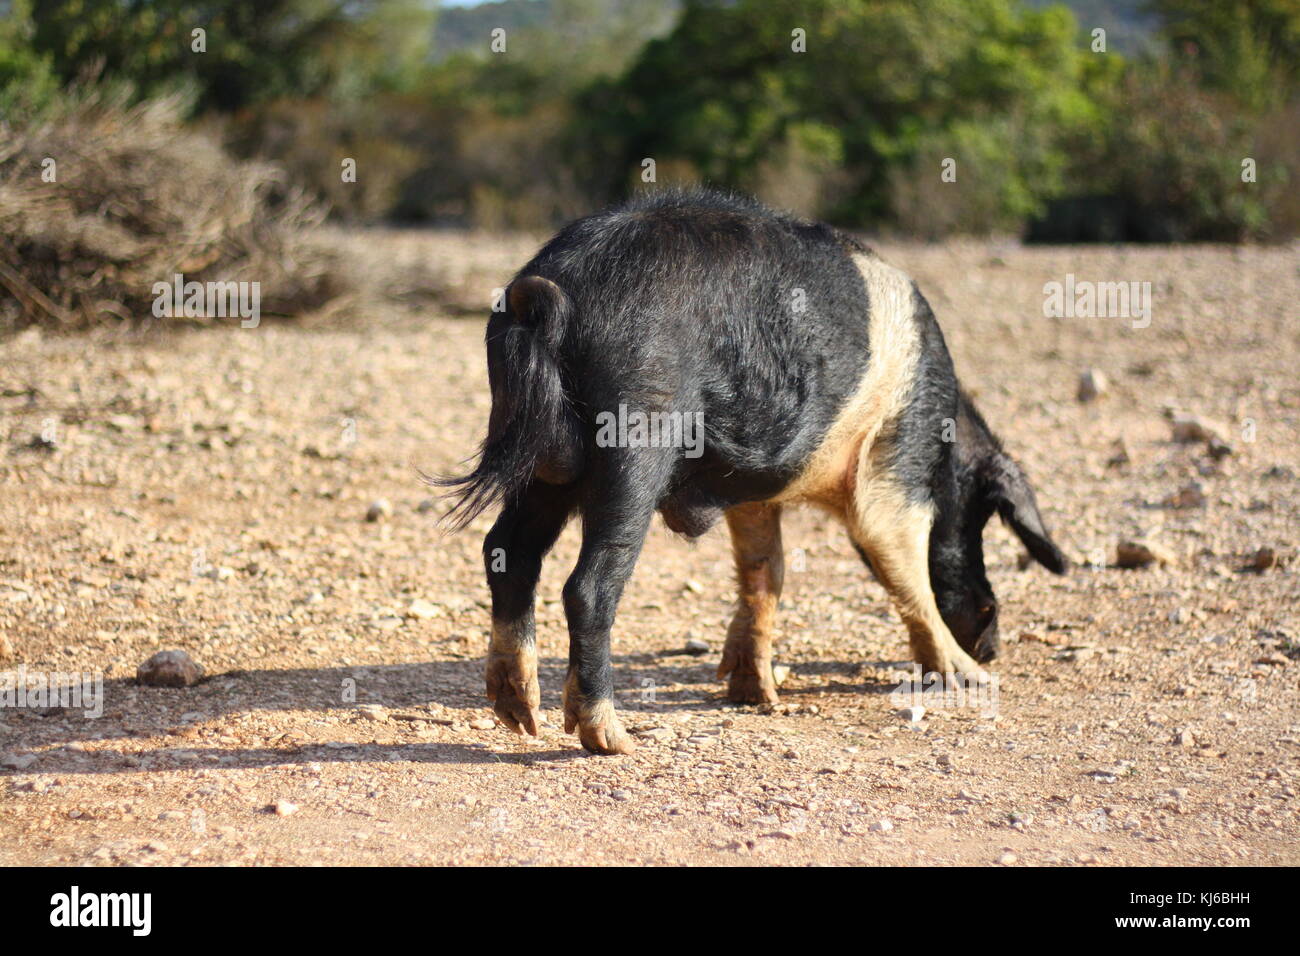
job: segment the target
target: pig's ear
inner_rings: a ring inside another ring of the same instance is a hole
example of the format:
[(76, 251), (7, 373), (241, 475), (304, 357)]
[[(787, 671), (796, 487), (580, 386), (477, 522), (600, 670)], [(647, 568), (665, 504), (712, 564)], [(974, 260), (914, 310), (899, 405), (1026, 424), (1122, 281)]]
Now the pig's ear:
[(993, 475), (992, 492), (995, 505), (1004, 522), (1012, 528), (1035, 560), (1055, 574), (1063, 574), (1069, 569), (1069, 560), (1053, 541), (1043, 522), (1032, 487), (1018, 465), (1004, 453), (998, 453)]

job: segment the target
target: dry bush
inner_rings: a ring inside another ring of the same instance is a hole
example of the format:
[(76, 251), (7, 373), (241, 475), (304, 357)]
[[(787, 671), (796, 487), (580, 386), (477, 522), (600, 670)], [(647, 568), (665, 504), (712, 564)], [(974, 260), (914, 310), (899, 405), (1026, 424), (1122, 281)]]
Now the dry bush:
[[(311, 241), (309, 232), (323, 212), (287, 183), (273, 165), (232, 160), (213, 139), (183, 126), (184, 101), (178, 95), (127, 106), (124, 96), (100, 92), (77, 94), (52, 113), (17, 129), (0, 120), (0, 327), (42, 326), (73, 329), (152, 318), (153, 284), (183, 273), (186, 281), (259, 281), (263, 315), (292, 315), (316, 309), (338, 296), (347, 285), (332, 254)], [(55, 182), (45, 182), (42, 175), (45, 159), (54, 160)]]

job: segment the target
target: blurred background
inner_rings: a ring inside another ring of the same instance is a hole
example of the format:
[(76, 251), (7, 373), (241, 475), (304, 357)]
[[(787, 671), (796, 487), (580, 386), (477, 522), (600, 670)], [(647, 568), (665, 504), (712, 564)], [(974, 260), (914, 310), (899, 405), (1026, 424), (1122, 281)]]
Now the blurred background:
[[(667, 184), (702, 181), (750, 192), (780, 207), (877, 234), (937, 240), (956, 235), (1013, 235), (1032, 241), (1279, 241), (1300, 232), (1300, 5), (1292, 0), (514, 0), (440, 5), (428, 0), (0, 0), (0, 250), (3, 320), (11, 326), (60, 314), (63, 324), (135, 307), (129, 282), (110, 290), (104, 270), (151, 279), (172, 269), (258, 275), (282, 310), (328, 301), (341, 279), (294, 244), (298, 225), (418, 224), (487, 230), (544, 230), (643, 188)], [(53, 159), (58, 177), (37, 176)], [(957, 181), (940, 179), (948, 160)]]

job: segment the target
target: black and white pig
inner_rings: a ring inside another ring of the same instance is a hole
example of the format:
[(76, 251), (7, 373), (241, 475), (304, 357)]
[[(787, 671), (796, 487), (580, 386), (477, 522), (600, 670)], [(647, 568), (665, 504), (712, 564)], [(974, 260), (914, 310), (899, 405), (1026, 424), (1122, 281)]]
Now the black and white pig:
[[(960, 389), (939, 325), (913, 282), (853, 238), (825, 225), (778, 214), (749, 199), (707, 191), (656, 193), (569, 224), (517, 273), (486, 330), (492, 406), (486, 438), (472, 472), (440, 481), (454, 490), (453, 526), (460, 527), (491, 506), (502, 509), (483, 546), (493, 607), (486, 690), (500, 719), (521, 733), (538, 733), (540, 696), (534, 641), (534, 594), (543, 558), (572, 514), (582, 516), (581, 555), (562, 592), (571, 642), (563, 702), (566, 728), (594, 753), (622, 753), (633, 747), (614, 710), (609, 638), (616, 608), (656, 511), (674, 532), (695, 538), (723, 518), (731, 534), (740, 594), (719, 667), (733, 702), (775, 702), (771, 652), (784, 571), (779, 517), (787, 505), (810, 502), (836, 516), (906, 622), (913, 656), (924, 671), (978, 677), (998, 648), (998, 607), (983, 568), (982, 531), (994, 510), (1013, 528), (1034, 558), (1053, 572), (1064, 573), (1068, 561), (1049, 537), (1028, 481)], [(609, 427), (618, 417), (659, 423), (659, 429)], [(692, 423), (702, 424), (702, 442), (681, 441)]]

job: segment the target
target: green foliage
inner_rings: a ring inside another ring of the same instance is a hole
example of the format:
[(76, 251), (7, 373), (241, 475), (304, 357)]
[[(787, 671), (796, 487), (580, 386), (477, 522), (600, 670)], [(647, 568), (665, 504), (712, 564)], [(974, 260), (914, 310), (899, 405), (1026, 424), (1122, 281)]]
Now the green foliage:
[(1257, 111), (1276, 106), (1295, 97), (1300, 79), (1300, 4), (1293, 0), (1152, 0), (1152, 6), (1164, 22), (1162, 32), (1177, 63), (1193, 72), (1203, 86), (1231, 96), (1238, 104)]
[[(426, 0), (0, 0), (0, 119), (21, 124), (59, 100), (61, 87), (101, 84), (146, 99), (183, 92), (196, 121), (217, 125), (239, 154), (273, 159), (345, 219), (434, 221), (542, 229), (642, 188), (643, 160), (654, 159), (657, 182), (706, 181), (755, 193), (775, 204), (859, 228), (892, 228), (920, 236), (1017, 231), (1054, 203), (1086, 216), (1091, 197), (1102, 198), (1116, 221), (1149, 220), (1156, 235), (1195, 238), (1284, 237), (1300, 228), (1295, 118), (1300, 107), (1300, 5), (1293, 0), (924, 0), (506, 0), (438, 11)], [(1241, 183), (1241, 160), (1257, 159), (1259, 183)], [(1090, 29), (1106, 27), (1108, 52), (1092, 52)], [(356, 182), (340, 177), (344, 159), (356, 160)], [(506, 51), (491, 48), (495, 29), (505, 29)], [(205, 30), (205, 52), (193, 51), (195, 29)], [(795, 52), (793, 31), (800, 31), (807, 51)]]
[(1278, 163), (1268, 163), (1257, 171), (1258, 182), (1242, 182), (1242, 160), (1253, 155), (1257, 124), (1228, 95), (1197, 85), (1182, 69), (1167, 63), (1156, 63), (1130, 72), (1112, 95), (1113, 120), (1094, 185), (1104, 185), (1108, 193), (1121, 197), (1143, 217), (1152, 236), (1171, 241), (1239, 241), (1269, 232), (1269, 207), (1289, 176)]
[(36, 51), (30, 43), (34, 27), (31, 18), (31, 0), (13, 0), (7, 16), (0, 20), (0, 120), (17, 121), (49, 104), (57, 93), (58, 85), (50, 56)]
[[(812, 211), (854, 225), (896, 216), (890, 186), (906, 173), (938, 186), (940, 157), (971, 160), (970, 179), (959, 172), (959, 190), (981, 189), (976, 170), (996, 175), (995, 202), (1005, 215), (981, 217), (989, 227), (1025, 216), (1058, 187), (1068, 158), (1059, 143), (1079, 126), (1097, 122), (1096, 108), (1086, 89), (1089, 71), (1073, 20), (1063, 7), (1030, 12), (1010, 0), (742, 0), (734, 4), (688, 3), (674, 33), (650, 44), (624, 79), (592, 91), (589, 103), (597, 140), (621, 147), (621, 167), (635, 170), (643, 157), (684, 164), (698, 178), (752, 191), (764, 178), (768, 163), (799, 140), (803, 151), (833, 167), (837, 195), (822, 194)], [(806, 53), (791, 49), (795, 29), (806, 31)], [(819, 131), (810, 148), (807, 130)]]
[[(63, 82), (99, 75), (130, 79), (144, 96), (158, 95), (181, 83), (191, 83), (200, 91), (199, 108), (228, 111), (286, 96), (345, 95), (356, 97), (406, 82), (426, 49), (433, 15), (417, 0), (154, 0), (44, 0), (32, 11), (32, 47), (51, 58)], [(204, 30), (202, 53), (196, 49), (195, 30)]]

